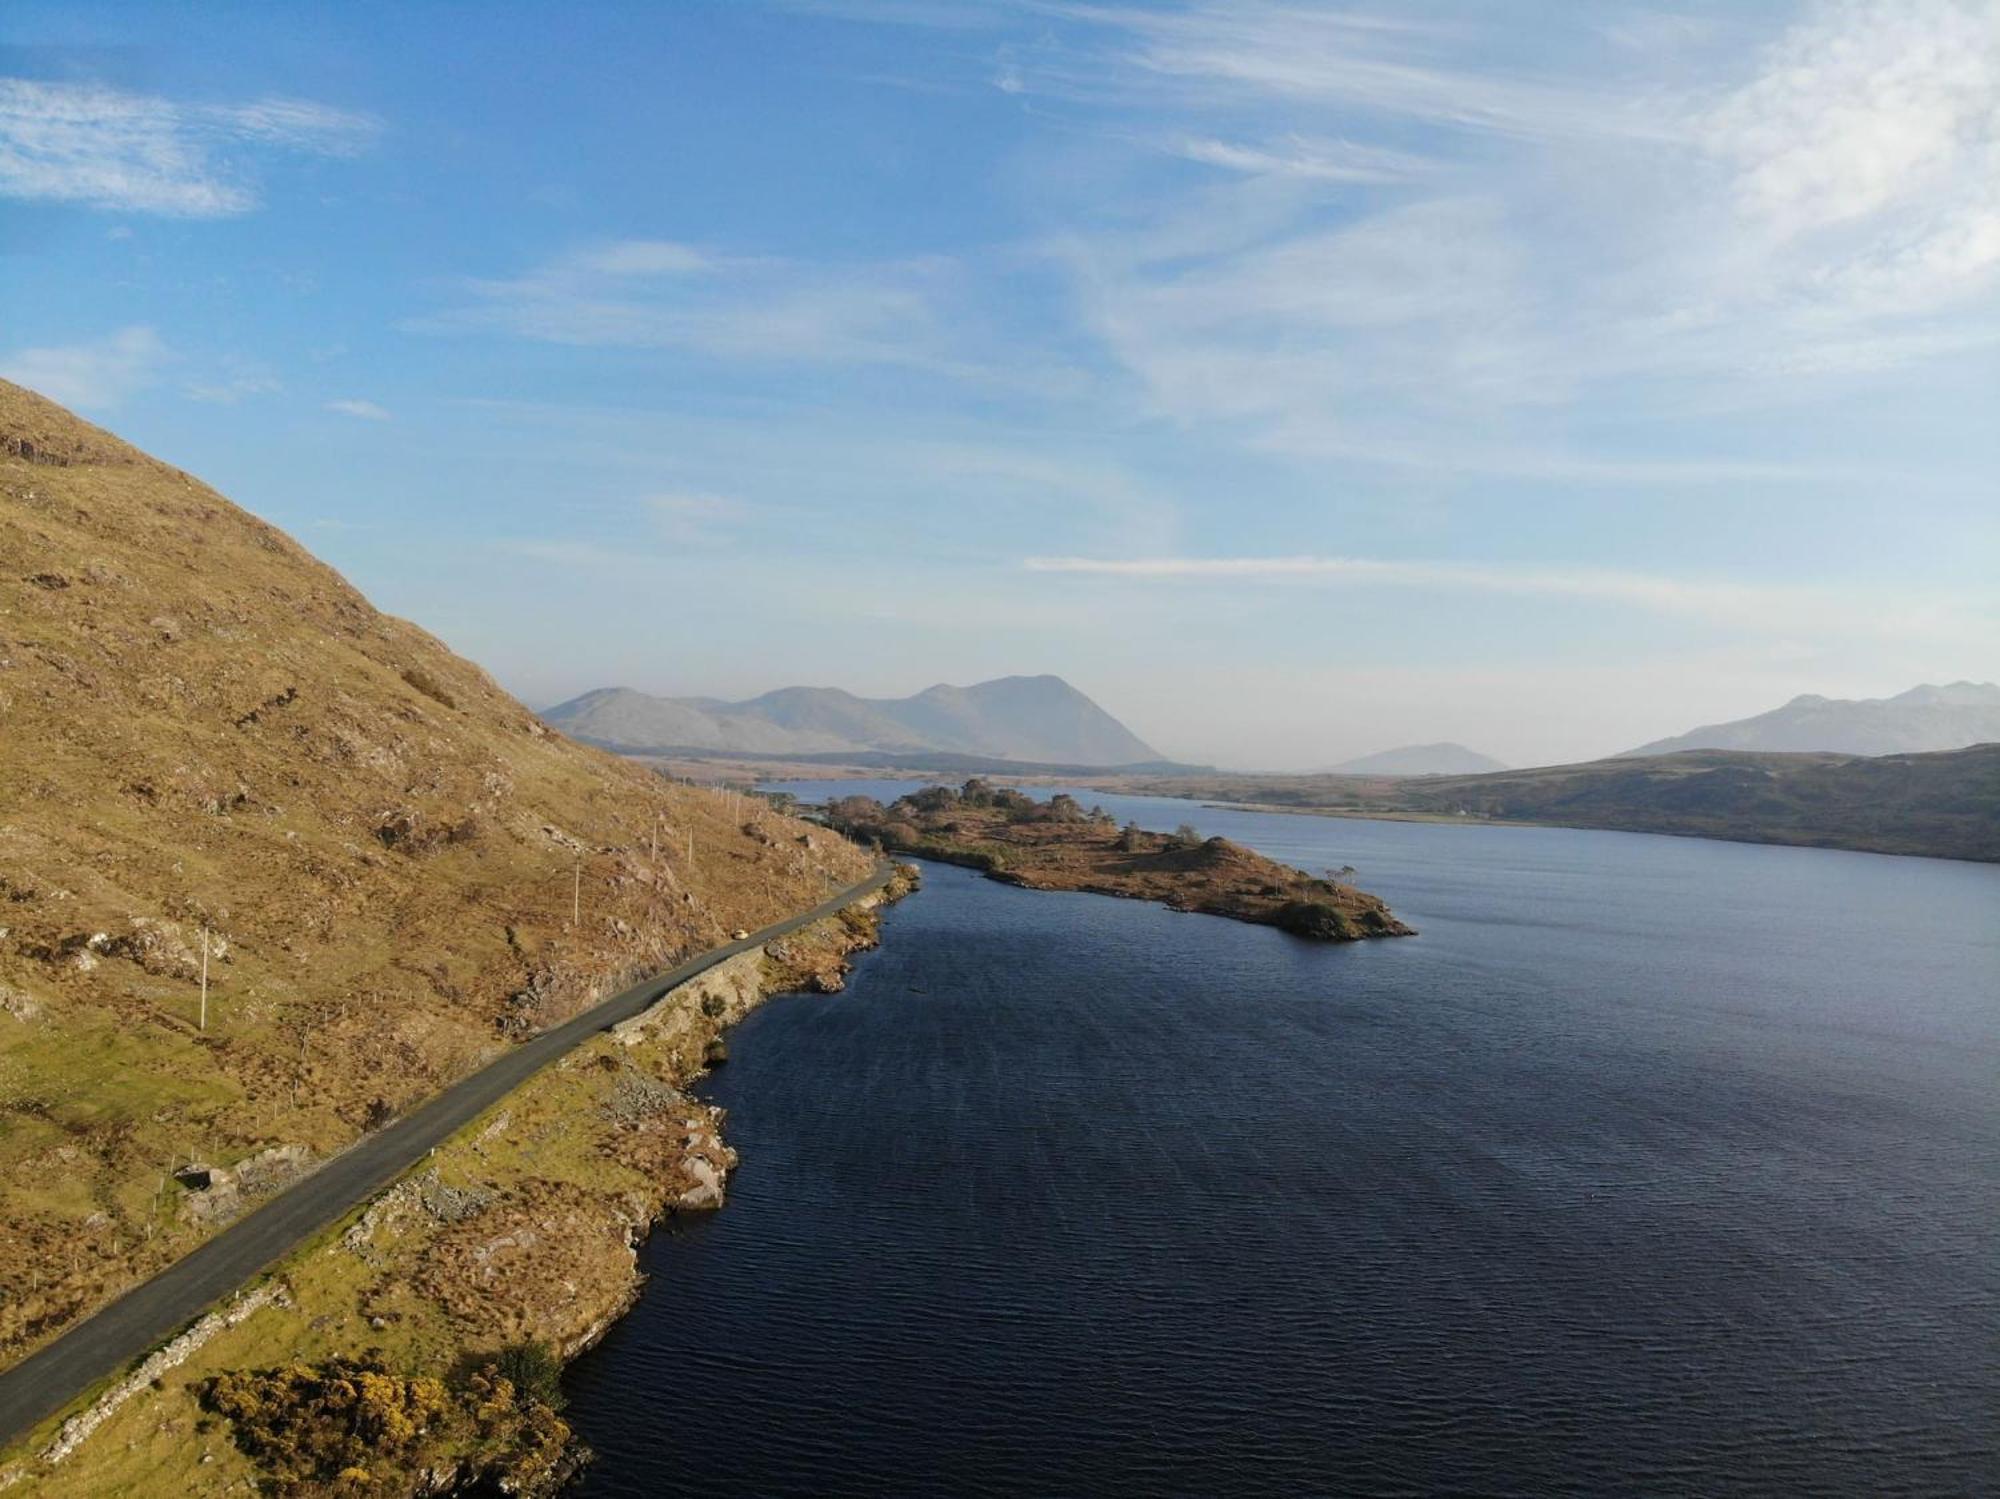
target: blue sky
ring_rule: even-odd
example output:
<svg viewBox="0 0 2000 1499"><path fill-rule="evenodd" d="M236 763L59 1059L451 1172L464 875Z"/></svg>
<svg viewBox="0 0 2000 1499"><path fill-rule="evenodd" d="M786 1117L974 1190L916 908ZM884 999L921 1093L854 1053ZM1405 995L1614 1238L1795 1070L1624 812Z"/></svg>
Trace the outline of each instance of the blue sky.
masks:
<svg viewBox="0 0 2000 1499"><path fill-rule="evenodd" d="M0 372L71 404L292 531L387 608L425 624L538 706L599 684L737 696L799 681L885 694L1016 671L1063 673L1171 755L1256 767L1311 767L1397 742L1455 738L1517 763L1586 757L1812 692L1878 696L1922 681L2000 676L2000 0L1844 0L1833 4L1135 5L846 0L837 3L128 5L10 0L0 58Z"/></svg>

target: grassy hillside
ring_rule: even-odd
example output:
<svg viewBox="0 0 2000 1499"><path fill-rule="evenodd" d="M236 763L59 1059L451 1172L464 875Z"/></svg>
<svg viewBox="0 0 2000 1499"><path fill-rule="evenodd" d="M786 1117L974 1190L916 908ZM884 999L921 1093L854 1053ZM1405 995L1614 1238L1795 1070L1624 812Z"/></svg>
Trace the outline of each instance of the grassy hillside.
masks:
<svg viewBox="0 0 2000 1499"><path fill-rule="evenodd" d="M804 907L866 870L859 850L732 795L674 787L640 767L564 739L421 629L384 615L291 540L195 481L20 388L0 382L0 1223L0 1360L10 1360L187 1247L292 1173L409 1107L518 1037L569 1015L605 985ZM201 1192L182 1188L168 1173L189 1159L242 1172ZM210 934L208 1025L199 1027L202 931Z"/></svg>
<svg viewBox="0 0 2000 1499"><path fill-rule="evenodd" d="M1334 776L1214 776L1164 778L1132 783L1132 788L1164 794L1356 814L1462 816L2000 862L2000 745L1982 745L1957 751L1872 757L1703 750L1649 758L1619 758L1576 765L1417 780Z"/></svg>

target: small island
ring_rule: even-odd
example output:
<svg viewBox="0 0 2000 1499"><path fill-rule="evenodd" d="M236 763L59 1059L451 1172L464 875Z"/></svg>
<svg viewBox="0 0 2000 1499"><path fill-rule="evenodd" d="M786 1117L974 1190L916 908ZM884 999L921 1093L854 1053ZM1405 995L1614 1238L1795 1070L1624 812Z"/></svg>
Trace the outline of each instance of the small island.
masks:
<svg viewBox="0 0 2000 1499"><path fill-rule="evenodd" d="M1175 909L1273 926L1299 937L1326 942L1415 934L1377 897L1344 882L1351 869L1314 876L1219 837L1203 838L1186 824L1171 835L1147 831L1060 793L1045 801L974 778L958 789L936 785L907 795L888 805L863 795L835 799L825 809L826 822L849 837L890 850L977 868L996 880L1034 889L1080 891L1156 901Z"/></svg>

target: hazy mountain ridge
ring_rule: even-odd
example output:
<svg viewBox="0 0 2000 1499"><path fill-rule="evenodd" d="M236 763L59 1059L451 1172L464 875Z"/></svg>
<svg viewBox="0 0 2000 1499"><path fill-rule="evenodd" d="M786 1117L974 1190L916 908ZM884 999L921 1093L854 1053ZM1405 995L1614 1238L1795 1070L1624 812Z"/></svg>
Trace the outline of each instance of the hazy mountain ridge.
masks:
<svg viewBox="0 0 2000 1499"><path fill-rule="evenodd" d="M1455 742L1439 742L1426 744L1399 746L1349 760L1329 768L1328 774L1411 776L1474 774L1507 770L1506 763Z"/></svg>
<svg viewBox="0 0 2000 1499"><path fill-rule="evenodd" d="M1162 757L1084 694L1054 675L1005 677L964 687L940 684L902 699L866 699L837 688L789 687L736 703L708 698L664 698L625 688L598 689L549 709L543 717L580 739L626 752L703 751L770 755L854 752L932 752L1093 766L1118 766L1158 762Z"/></svg>
<svg viewBox="0 0 2000 1499"><path fill-rule="evenodd" d="M1964 681L1947 684L1923 684L1890 698L1851 700L1804 694L1769 712L1744 719L1709 725L1629 750L1618 758L1634 758L1701 749L1789 752L1821 752L1869 756L1947 751L2000 740L2000 685Z"/></svg>

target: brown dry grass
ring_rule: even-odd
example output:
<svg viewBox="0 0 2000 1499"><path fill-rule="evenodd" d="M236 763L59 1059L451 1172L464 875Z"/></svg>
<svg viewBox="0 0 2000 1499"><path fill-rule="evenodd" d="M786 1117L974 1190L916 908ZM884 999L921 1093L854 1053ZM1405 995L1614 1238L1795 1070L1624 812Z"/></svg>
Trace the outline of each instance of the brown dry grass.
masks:
<svg viewBox="0 0 2000 1499"><path fill-rule="evenodd" d="M866 871L858 850L732 797L684 788L550 731L476 668L413 625L386 616L294 542L200 484L21 388L0 382L0 1360L16 1357L210 1232L162 1172L175 1157L225 1165L282 1141L328 1153L462 1074L520 1032L564 1017L609 983L783 916ZM201 929L216 933L207 1032L196 1030ZM571 926L572 874L581 860L581 923Z"/></svg>

